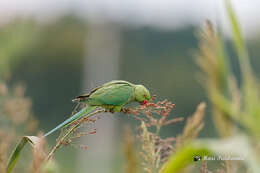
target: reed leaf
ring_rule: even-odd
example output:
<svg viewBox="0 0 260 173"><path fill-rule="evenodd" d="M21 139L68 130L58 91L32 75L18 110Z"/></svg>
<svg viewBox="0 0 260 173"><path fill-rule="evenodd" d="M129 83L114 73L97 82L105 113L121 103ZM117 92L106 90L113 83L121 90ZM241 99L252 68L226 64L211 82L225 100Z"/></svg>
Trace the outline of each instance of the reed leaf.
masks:
<svg viewBox="0 0 260 173"><path fill-rule="evenodd" d="M40 140L41 139L35 136L24 136L17 145L13 151L8 161L7 169L6 171L7 173L11 173L16 164L18 160L22 150L27 143L31 144L32 147L35 147L39 142Z"/></svg>

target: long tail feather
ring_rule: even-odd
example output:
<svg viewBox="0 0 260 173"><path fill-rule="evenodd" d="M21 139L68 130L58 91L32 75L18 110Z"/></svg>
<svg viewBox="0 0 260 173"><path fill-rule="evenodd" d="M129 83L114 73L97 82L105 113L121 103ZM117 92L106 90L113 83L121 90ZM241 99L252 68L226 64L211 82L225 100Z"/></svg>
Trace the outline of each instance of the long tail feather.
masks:
<svg viewBox="0 0 260 173"><path fill-rule="evenodd" d="M60 129L61 128L69 125L80 118L84 116L92 111L98 107L95 106L87 106L81 110L74 115L69 118L57 126L53 129L46 133L44 136L45 137Z"/></svg>

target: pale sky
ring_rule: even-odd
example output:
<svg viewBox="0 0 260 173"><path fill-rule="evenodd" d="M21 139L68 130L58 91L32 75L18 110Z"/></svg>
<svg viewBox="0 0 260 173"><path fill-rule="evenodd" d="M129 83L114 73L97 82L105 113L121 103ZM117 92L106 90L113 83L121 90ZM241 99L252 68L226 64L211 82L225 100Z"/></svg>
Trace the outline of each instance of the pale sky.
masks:
<svg viewBox="0 0 260 173"><path fill-rule="evenodd" d="M0 0L0 21L5 21L15 16L34 16L39 19L46 20L60 15L64 13L64 11L71 10L85 17L92 19L106 18L127 23L134 23L140 25L149 25L165 29L173 29L190 24L196 25L200 24L206 19L211 19L214 21L218 20L219 23L222 23L224 30L228 30L227 20L226 20L223 0ZM259 18L260 14L260 0L231 0L241 24L243 31L247 34L259 32L260 26L260 22Z"/></svg>

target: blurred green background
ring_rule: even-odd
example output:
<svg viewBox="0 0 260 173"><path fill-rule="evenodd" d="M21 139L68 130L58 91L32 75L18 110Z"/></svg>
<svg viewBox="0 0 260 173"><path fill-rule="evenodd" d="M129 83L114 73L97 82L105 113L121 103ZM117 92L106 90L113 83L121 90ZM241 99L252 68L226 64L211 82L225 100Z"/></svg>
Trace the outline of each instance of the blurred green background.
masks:
<svg viewBox="0 0 260 173"><path fill-rule="evenodd" d="M199 26L190 24L179 28L165 30L150 26L139 26L131 23L127 24L108 20L94 23L87 20L72 12L65 13L49 21L42 22L32 17L16 17L0 24L0 53L1 77L7 80L10 86L22 82L26 87L26 95L32 98L34 115L39 121L39 130L46 132L61 122L69 116L75 104L71 102L74 97L87 91L97 84L114 79L128 80L134 83L141 83L148 87L152 93L157 95L161 100L166 98L177 105L172 115L186 117L193 113L197 105L202 101L207 101L203 87L203 83L199 84L198 68L194 61L194 52L197 48L196 32L199 30ZM116 145L111 168L106 168L107 172L122 172L122 137L123 127L129 123L134 130L135 120L124 116L115 115L107 117L113 121L117 120L110 134L116 134ZM95 149L91 147L84 152L72 147L63 148L57 152L56 159L61 168L61 172L82 172L79 159L88 164L88 160L78 156L83 152L88 153ZM260 34L256 32L247 41L250 54L252 58L252 63L257 75L259 75L260 57ZM205 126L200 135L202 137L215 137L216 133L209 112L207 112ZM184 123L179 123L164 130L165 136L172 135L174 136L181 131ZM227 47L234 65L234 72L239 78L239 69L233 53L227 36ZM56 134L48 138L49 145L55 145ZM114 75L105 74L107 72L105 68L113 68L117 69ZM100 73L104 72L103 78L99 79L100 75L94 76L95 70ZM102 159L98 158L92 163L102 164ZM109 41L101 37L110 33ZM117 59L109 60L110 56L118 56ZM97 149L107 144L96 144ZM93 58L99 59L91 64ZM84 137L86 141L93 137ZM107 50L110 55L106 58ZM108 60L112 65L107 66ZM23 134L27 136L36 134ZM87 72L89 68L91 76Z"/></svg>

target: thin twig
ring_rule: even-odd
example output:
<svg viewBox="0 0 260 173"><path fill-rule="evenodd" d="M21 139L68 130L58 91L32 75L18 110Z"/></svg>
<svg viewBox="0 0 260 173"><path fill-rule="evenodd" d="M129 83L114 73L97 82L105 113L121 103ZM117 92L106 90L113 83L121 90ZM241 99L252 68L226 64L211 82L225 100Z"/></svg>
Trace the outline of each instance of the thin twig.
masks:
<svg viewBox="0 0 260 173"><path fill-rule="evenodd" d="M69 130L57 143L53 148L48 155L47 160L51 160L55 152L62 144L66 139L74 130L75 129L77 128L80 123L80 122L76 124L71 128ZM102 109L98 109L100 110L97 110L93 112L88 115L87 114L87 118L88 118L102 112L104 112L104 110Z"/></svg>
<svg viewBox="0 0 260 173"><path fill-rule="evenodd" d="M74 108L71 115L75 114L80 105L80 102L78 102L76 106Z"/></svg>

